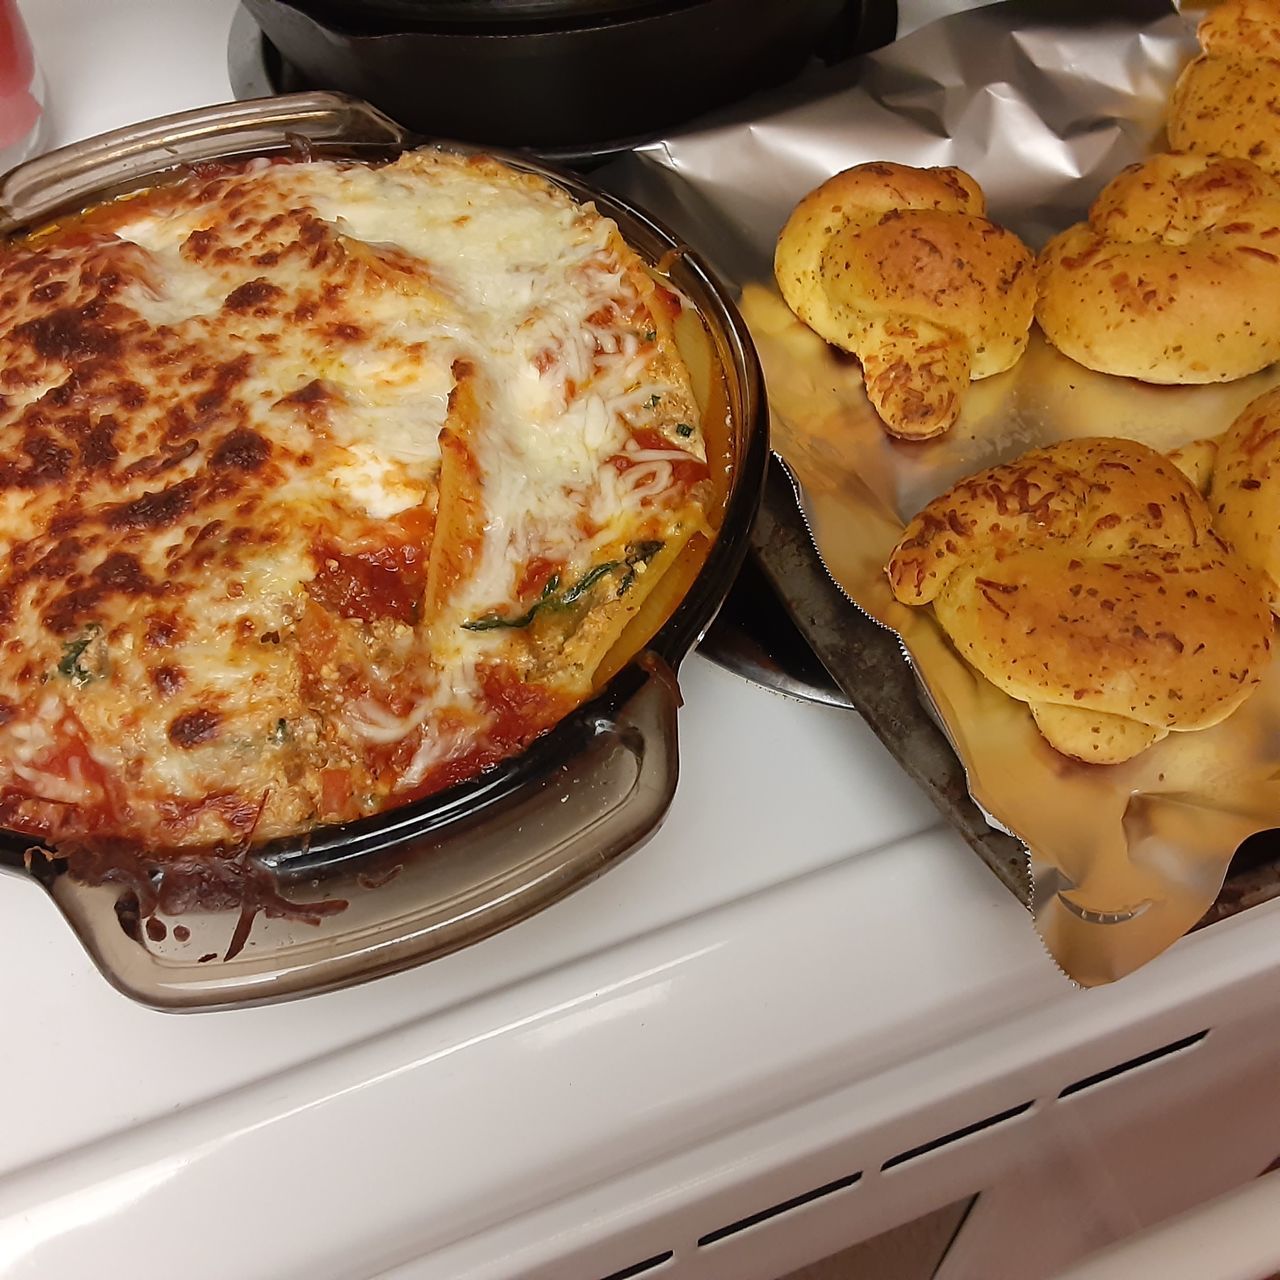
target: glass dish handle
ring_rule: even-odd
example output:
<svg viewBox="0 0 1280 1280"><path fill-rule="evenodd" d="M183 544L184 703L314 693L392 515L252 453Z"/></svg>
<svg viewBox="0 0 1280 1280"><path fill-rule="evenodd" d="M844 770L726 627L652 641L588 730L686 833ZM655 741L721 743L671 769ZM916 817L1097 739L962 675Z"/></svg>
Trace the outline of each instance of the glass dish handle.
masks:
<svg viewBox="0 0 1280 1280"><path fill-rule="evenodd" d="M190 912L178 917L153 916L141 921L120 906L118 887L81 885L63 874L48 884L49 892L105 976L122 992L155 1008L186 1010L263 1003L350 985L443 956L524 920L593 879L647 839L660 826L674 795L678 771L676 717L680 696L673 672L651 652L638 659L639 687L612 717L596 719L587 748L550 774L481 813L400 843L375 862L323 880L281 879L279 889L293 903L345 899L346 908L315 923L256 915L244 946L228 957L243 922L240 911Z"/></svg>
<svg viewBox="0 0 1280 1280"><path fill-rule="evenodd" d="M33 222L82 208L87 202L139 187L177 166L299 148L324 151L329 144L347 153L402 147L409 136L402 127L365 102L336 93L315 92L215 105L160 117L142 126L134 125L66 146L21 164L0 178L0 234L7 234Z"/></svg>

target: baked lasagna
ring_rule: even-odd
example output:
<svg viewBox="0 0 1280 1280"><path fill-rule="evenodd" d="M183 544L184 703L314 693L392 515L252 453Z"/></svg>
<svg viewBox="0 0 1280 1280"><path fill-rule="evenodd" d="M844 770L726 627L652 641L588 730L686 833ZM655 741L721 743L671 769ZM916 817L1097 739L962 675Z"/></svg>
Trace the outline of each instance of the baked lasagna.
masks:
<svg viewBox="0 0 1280 1280"><path fill-rule="evenodd" d="M684 305L627 246L613 222L546 181L493 160L424 149L382 166L335 160L256 161L205 168L28 235L0 249L0 824L58 848L110 836L154 852L282 837L377 812L473 777L525 748L616 670L647 597L712 534L715 489L699 400L676 340Z"/></svg>

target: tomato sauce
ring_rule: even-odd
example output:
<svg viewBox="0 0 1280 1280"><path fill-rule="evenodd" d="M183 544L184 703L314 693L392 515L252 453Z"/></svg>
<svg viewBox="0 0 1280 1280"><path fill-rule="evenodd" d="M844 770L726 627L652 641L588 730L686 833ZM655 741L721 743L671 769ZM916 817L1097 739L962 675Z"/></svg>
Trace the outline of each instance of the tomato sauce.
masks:
<svg viewBox="0 0 1280 1280"><path fill-rule="evenodd" d="M539 595L554 574L563 567L557 562L536 556L529 560L517 584L516 591L517 599L522 600Z"/></svg>
<svg viewBox="0 0 1280 1280"><path fill-rule="evenodd" d="M370 547L345 551L330 543L317 546L313 553L320 568L306 588L312 599L338 616L371 622L383 617L411 625L419 619L427 575L427 556L421 531L408 521L402 521L399 527L391 526L389 532L403 534Z"/></svg>
<svg viewBox="0 0 1280 1280"><path fill-rule="evenodd" d="M65 824L77 830L113 830L128 813L115 781L89 752L74 714L65 712L57 728L58 741L35 759L33 765L38 771L89 789L89 799L74 804L40 795L17 784L9 784L0 791L0 825L43 839L56 839Z"/></svg>
<svg viewBox="0 0 1280 1280"><path fill-rule="evenodd" d="M348 554L330 546L319 548L315 554L322 566L307 587L308 593L317 603L344 618L358 618L368 623L386 617L411 625L418 620L426 575L420 551L407 544Z"/></svg>
<svg viewBox="0 0 1280 1280"><path fill-rule="evenodd" d="M345 816L350 805L352 796L352 785L349 771L341 768L327 768L320 771L321 796L320 805L322 817Z"/></svg>
<svg viewBox="0 0 1280 1280"><path fill-rule="evenodd" d="M689 488L707 479L709 475L709 468L706 463L692 456L686 458L670 461L673 477L673 487ZM653 428L643 427L632 432L632 437L642 450L661 450L670 452L678 447ZM614 456L610 461L620 473L638 465L643 465L625 453Z"/></svg>
<svg viewBox="0 0 1280 1280"><path fill-rule="evenodd" d="M492 717L478 738L477 744L458 756L441 762L427 774L417 786L403 794L405 799L419 799L475 777L521 751L555 724L575 704L573 700L535 683L527 682L506 665L492 664L479 672L484 702Z"/></svg>

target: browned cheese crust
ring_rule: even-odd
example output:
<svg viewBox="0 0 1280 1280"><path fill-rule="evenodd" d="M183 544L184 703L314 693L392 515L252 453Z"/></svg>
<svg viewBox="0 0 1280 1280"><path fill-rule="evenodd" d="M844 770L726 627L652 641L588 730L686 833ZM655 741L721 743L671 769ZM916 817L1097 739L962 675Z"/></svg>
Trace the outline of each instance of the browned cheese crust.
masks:
<svg viewBox="0 0 1280 1280"><path fill-rule="evenodd" d="M1280 4L1275 0L1225 0L1200 25L1198 33L1203 52L1185 68L1174 89L1168 123L1169 142L1175 150L1247 158L1272 173L1280 171Z"/></svg>
<svg viewBox="0 0 1280 1280"><path fill-rule="evenodd" d="M1091 369L1161 384L1207 383L1234 380L1280 359L1280 310L1274 302L1280 285L1280 181L1246 161L1189 155L1158 155L1121 173L1098 195L1085 222L1072 226L1048 242L1037 264L1039 295L1036 317L1049 340L1068 356Z"/></svg>
<svg viewBox="0 0 1280 1280"><path fill-rule="evenodd" d="M701 415L672 335L681 300L660 287L611 223L549 183L493 160L422 150L383 167L336 161L212 166L0 247L0 823L62 850L117 839L157 852L298 835L320 824L358 819L472 779L518 753L593 691L598 666L682 548L707 530Z"/></svg>
<svg viewBox="0 0 1280 1280"><path fill-rule="evenodd" d="M947 430L957 418L968 381L990 376L1011 367L1024 348L1035 302L1030 253L1016 236L986 219L984 195L972 177L956 168L919 169L883 162L862 165L834 176L802 200L779 235L774 268L783 296L796 315L827 341L859 356L870 400L892 434L921 440Z"/></svg>
<svg viewBox="0 0 1280 1280"><path fill-rule="evenodd" d="M1208 506L1188 478L1167 458L1136 442L1101 438L1060 443L969 477L932 502L908 525L887 566L893 593L904 604L933 605L938 621L964 658L1004 692L1029 704L1041 731L1057 750L1084 761L1109 764L1128 759L1172 730L1196 730L1222 721L1256 688L1265 667L1272 627L1260 577L1229 551L1212 530Z"/></svg>
<svg viewBox="0 0 1280 1280"><path fill-rule="evenodd" d="M1273 611L1280 612L1280 387L1253 400L1218 441L1216 463L1209 489L1209 503L1217 531L1230 542L1242 559L1266 576Z"/></svg>

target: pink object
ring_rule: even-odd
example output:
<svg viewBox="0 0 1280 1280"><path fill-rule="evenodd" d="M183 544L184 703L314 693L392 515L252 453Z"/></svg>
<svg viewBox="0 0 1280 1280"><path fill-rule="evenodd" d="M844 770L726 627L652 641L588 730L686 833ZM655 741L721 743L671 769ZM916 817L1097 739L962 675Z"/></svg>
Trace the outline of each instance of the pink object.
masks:
<svg viewBox="0 0 1280 1280"><path fill-rule="evenodd" d="M0 153L18 147L30 138L39 123L42 108L33 91L35 65L31 45L16 0L0 0Z"/></svg>

